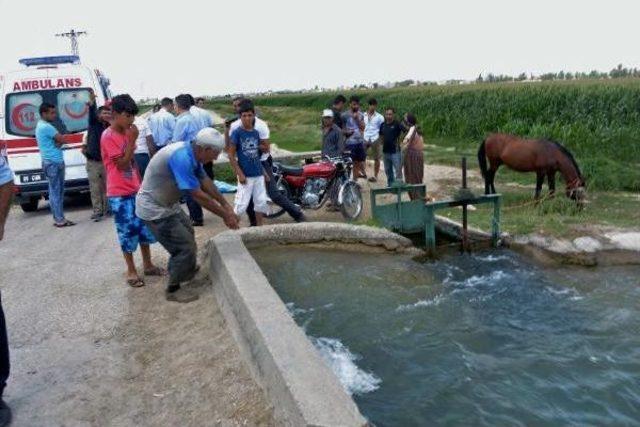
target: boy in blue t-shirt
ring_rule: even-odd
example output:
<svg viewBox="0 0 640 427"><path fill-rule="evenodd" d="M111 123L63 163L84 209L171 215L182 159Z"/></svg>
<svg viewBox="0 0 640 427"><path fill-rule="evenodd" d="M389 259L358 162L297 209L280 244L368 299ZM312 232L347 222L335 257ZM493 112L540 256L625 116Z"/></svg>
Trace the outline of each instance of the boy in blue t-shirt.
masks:
<svg viewBox="0 0 640 427"><path fill-rule="evenodd" d="M230 136L229 159L238 179L238 188L236 194L234 206L235 214L239 216L245 213L250 202L253 198L254 207L256 214L256 224L259 226L263 224L263 214L268 213L268 200L265 183L264 171L260 160L261 154L269 151L268 141L260 139L259 133L254 127L255 111L252 101L245 100L241 103L239 112L241 124Z"/></svg>

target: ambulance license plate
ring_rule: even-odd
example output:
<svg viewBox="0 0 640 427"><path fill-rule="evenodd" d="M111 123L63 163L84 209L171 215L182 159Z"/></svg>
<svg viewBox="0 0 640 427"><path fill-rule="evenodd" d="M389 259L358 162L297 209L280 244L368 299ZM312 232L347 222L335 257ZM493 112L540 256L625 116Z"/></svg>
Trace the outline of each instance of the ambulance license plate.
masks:
<svg viewBox="0 0 640 427"><path fill-rule="evenodd" d="M43 173L32 173L28 174L24 174L20 175L20 182L24 184L36 183L40 182L45 181L45 177Z"/></svg>

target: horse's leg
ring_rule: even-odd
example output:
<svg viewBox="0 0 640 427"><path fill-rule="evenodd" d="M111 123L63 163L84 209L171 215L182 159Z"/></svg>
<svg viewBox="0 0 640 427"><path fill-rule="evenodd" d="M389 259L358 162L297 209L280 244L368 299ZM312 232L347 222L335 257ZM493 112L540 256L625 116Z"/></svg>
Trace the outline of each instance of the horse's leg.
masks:
<svg viewBox="0 0 640 427"><path fill-rule="evenodd" d="M487 174L488 178L489 188L489 193L486 194L496 194L496 191L494 183L495 183L495 177L498 169L501 163L497 160L493 162L490 162L490 167Z"/></svg>
<svg viewBox="0 0 640 427"><path fill-rule="evenodd" d="M495 178L497 171L497 167L496 170L492 171L491 176L491 194L496 194L497 192L495 186Z"/></svg>
<svg viewBox="0 0 640 427"><path fill-rule="evenodd" d="M540 170L536 172L536 183L535 194L535 198L537 201L540 197L541 191L542 191L542 187L544 180L545 175L544 172Z"/></svg>
<svg viewBox="0 0 640 427"><path fill-rule="evenodd" d="M484 175L485 192L485 196L486 195L490 194L490 180L491 172L488 170L487 170Z"/></svg>
<svg viewBox="0 0 640 427"><path fill-rule="evenodd" d="M549 193L550 197L553 197L555 193L555 176L556 172L554 171L549 171L547 174L548 181Z"/></svg>

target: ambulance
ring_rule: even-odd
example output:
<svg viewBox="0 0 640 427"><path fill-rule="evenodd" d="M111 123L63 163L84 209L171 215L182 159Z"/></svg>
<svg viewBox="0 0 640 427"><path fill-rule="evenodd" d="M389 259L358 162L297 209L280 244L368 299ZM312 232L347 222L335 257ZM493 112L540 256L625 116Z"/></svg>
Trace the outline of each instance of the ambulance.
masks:
<svg viewBox="0 0 640 427"><path fill-rule="evenodd" d="M103 105L110 98L109 81L100 71L80 64L78 56L69 55L33 58L28 58L18 61L24 67L16 71L0 74L0 154L7 156L9 165L14 172L15 194L20 205L25 212L37 211L39 200L48 197L48 185L42 170L40 153L34 136L36 124L39 119L39 107L44 101L56 106L58 119L53 124L64 137L63 153L65 165L65 193L86 193L89 189L86 167L86 161L81 149L88 125L89 109L87 104L91 88L96 95L97 106Z"/></svg>

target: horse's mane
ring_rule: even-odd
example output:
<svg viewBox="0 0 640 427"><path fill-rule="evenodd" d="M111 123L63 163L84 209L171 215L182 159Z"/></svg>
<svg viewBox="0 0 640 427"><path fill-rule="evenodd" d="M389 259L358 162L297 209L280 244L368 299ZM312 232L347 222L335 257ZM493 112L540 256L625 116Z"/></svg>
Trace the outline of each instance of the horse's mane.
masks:
<svg viewBox="0 0 640 427"><path fill-rule="evenodd" d="M543 140L548 143L550 143L554 145L564 154L570 159L575 168L577 172L579 177L582 179L584 179L578 164L577 163L573 155L568 149L558 142L553 140L547 139Z"/></svg>

